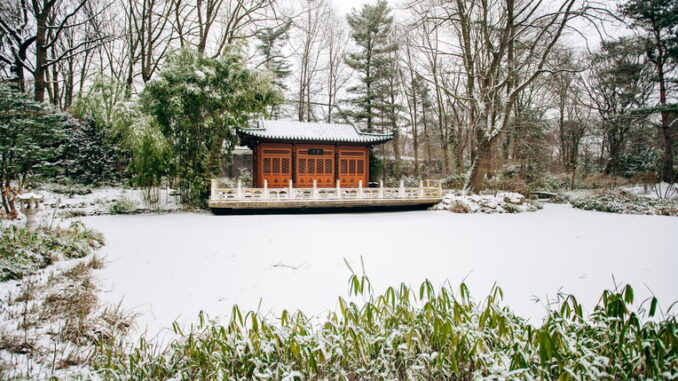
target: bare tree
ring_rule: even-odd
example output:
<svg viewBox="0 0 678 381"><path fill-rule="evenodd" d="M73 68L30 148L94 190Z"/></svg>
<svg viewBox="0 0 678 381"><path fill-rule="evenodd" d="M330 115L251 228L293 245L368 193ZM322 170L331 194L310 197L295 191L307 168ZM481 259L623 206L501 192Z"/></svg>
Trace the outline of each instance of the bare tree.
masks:
<svg viewBox="0 0 678 381"><path fill-rule="evenodd" d="M520 93L543 73L561 70L547 66L549 56L570 21L587 10L588 0L563 0L548 2L521 0L490 0L484 1L462 0L427 2L417 8L421 18L435 20L436 27L448 31L454 48L448 49L447 53L459 59L464 80L462 93L450 94L464 102L464 122L475 130L477 143L471 166L467 174L465 189L476 192L482 189L484 177L488 170L496 141L509 124L513 109Z"/></svg>
<svg viewBox="0 0 678 381"><path fill-rule="evenodd" d="M91 36L86 34L70 33L71 41L63 42L66 34L88 23L94 15L87 17L80 17L84 12L89 0L19 0L18 4L3 3L0 21L0 31L2 31L2 53L0 61L10 65L15 81L20 82L23 89L26 77L25 72L31 73L34 81L34 95L36 100L44 101L48 84L48 72L52 67L67 59L96 48L107 36Z"/></svg>
<svg viewBox="0 0 678 381"><path fill-rule="evenodd" d="M341 90L346 84L350 78L350 74L344 62L346 54L346 47L348 43L348 35L344 20L338 17L333 9L329 8L327 13L326 24L326 54L327 58L326 69L327 110L325 118L328 123L333 121L334 111L338 103L338 95Z"/></svg>

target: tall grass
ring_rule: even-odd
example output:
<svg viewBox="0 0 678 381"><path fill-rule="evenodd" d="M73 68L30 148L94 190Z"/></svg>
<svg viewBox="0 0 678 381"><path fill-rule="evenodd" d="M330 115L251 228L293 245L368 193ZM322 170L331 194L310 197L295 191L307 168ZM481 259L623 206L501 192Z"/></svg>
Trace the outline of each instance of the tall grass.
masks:
<svg viewBox="0 0 678 381"><path fill-rule="evenodd" d="M479 379L571 380L676 379L678 375L678 331L675 317L661 313L655 298L646 301L633 311L634 295L631 286L604 291L593 312L587 317L574 296L563 297L558 307L550 311L540 327L533 326L500 304L504 293L496 286L484 300L474 301L465 283L454 289L448 286L437 289L427 280L415 289L404 284L389 288L380 296L374 293L366 276L353 274L349 281L350 294L362 296L366 302L358 304L339 297L337 310L318 322L301 312L283 311L277 319L267 319L255 312L243 312L235 305L226 324L215 323L201 313L196 326L185 332L175 323L173 328L177 336L167 347L159 348L142 339L131 348L110 340L99 345L95 366L105 379L118 380L459 380Z"/></svg>

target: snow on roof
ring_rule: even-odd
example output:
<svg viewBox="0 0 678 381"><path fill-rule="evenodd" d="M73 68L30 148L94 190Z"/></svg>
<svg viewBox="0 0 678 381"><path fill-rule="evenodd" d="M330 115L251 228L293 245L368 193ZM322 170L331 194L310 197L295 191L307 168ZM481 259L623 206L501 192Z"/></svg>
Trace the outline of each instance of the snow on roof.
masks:
<svg viewBox="0 0 678 381"><path fill-rule="evenodd" d="M316 122L304 122L281 120L260 120L256 128L252 128L238 129L238 133L242 136L256 137L266 139L323 142L338 142L353 143L374 144L385 143L393 138L393 134L382 134L361 132L358 128L349 124L340 124Z"/></svg>

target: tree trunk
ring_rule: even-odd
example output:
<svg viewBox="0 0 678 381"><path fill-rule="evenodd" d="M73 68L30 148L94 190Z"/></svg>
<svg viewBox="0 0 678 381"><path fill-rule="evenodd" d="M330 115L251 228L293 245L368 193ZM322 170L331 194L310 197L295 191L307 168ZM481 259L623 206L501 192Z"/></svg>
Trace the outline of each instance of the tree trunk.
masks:
<svg viewBox="0 0 678 381"><path fill-rule="evenodd" d="M464 190L473 193L478 193L483 189L485 176L489 169L491 159L492 147L494 143L499 135L496 135L490 139L483 138L483 140L478 144L475 155L464 186Z"/></svg>
<svg viewBox="0 0 678 381"><path fill-rule="evenodd" d="M669 111L668 112L665 108L667 104L667 94L665 74L663 65L657 65L659 81L660 99L660 105L664 107L661 112L661 132L664 144L662 165L661 180L672 184L674 180L673 161L673 144L671 132L671 123L676 121L674 117L672 122Z"/></svg>
<svg viewBox="0 0 678 381"><path fill-rule="evenodd" d="M40 13L36 14L36 20L37 28L35 52L34 86L34 91L35 101L44 102L45 84L45 66L47 62L47 43L46 39L47 29L47 15L51 12L46 3L44 8Z"/></svg>

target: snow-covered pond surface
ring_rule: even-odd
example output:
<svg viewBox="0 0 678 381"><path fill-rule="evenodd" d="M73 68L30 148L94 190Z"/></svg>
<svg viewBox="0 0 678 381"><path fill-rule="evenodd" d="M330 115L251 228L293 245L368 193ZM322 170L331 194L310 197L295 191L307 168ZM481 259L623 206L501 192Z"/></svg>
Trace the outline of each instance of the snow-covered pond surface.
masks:
<svg viewBox="0 0 678 381"><path fill-rule="evenodd" d="M618 284L631 283L638 297L647 297L652 291L665 309L678 298L678 217L620 215L576 210L567 205L546 205L544 210L533 213L494 215L469 215L427 211L351 214L215 216L210 214L187 213L162 215L102 216L83 218L86 224L105 233L107 244L102 250L109 263L100 272L103 299L140 314L136 324L154 334L167 327L176 319L183 324L195 322L201 309L213 317L229 315L233 303L244 309L259 309L264 313L290 309L301 309L310 314L320 314L336 307L336 296L347 296L349 271L344 263L344 257L358 270L361 256L376 292L403 282L417 287L426 277L439 286L448 281L456 287L464 278L477 299L485 297L495 281L504 289L505 304L537 324L545 314L545 296L553 297L560 291L575 294L590 312L603 289L614 287L613 276Z"/></svg>

